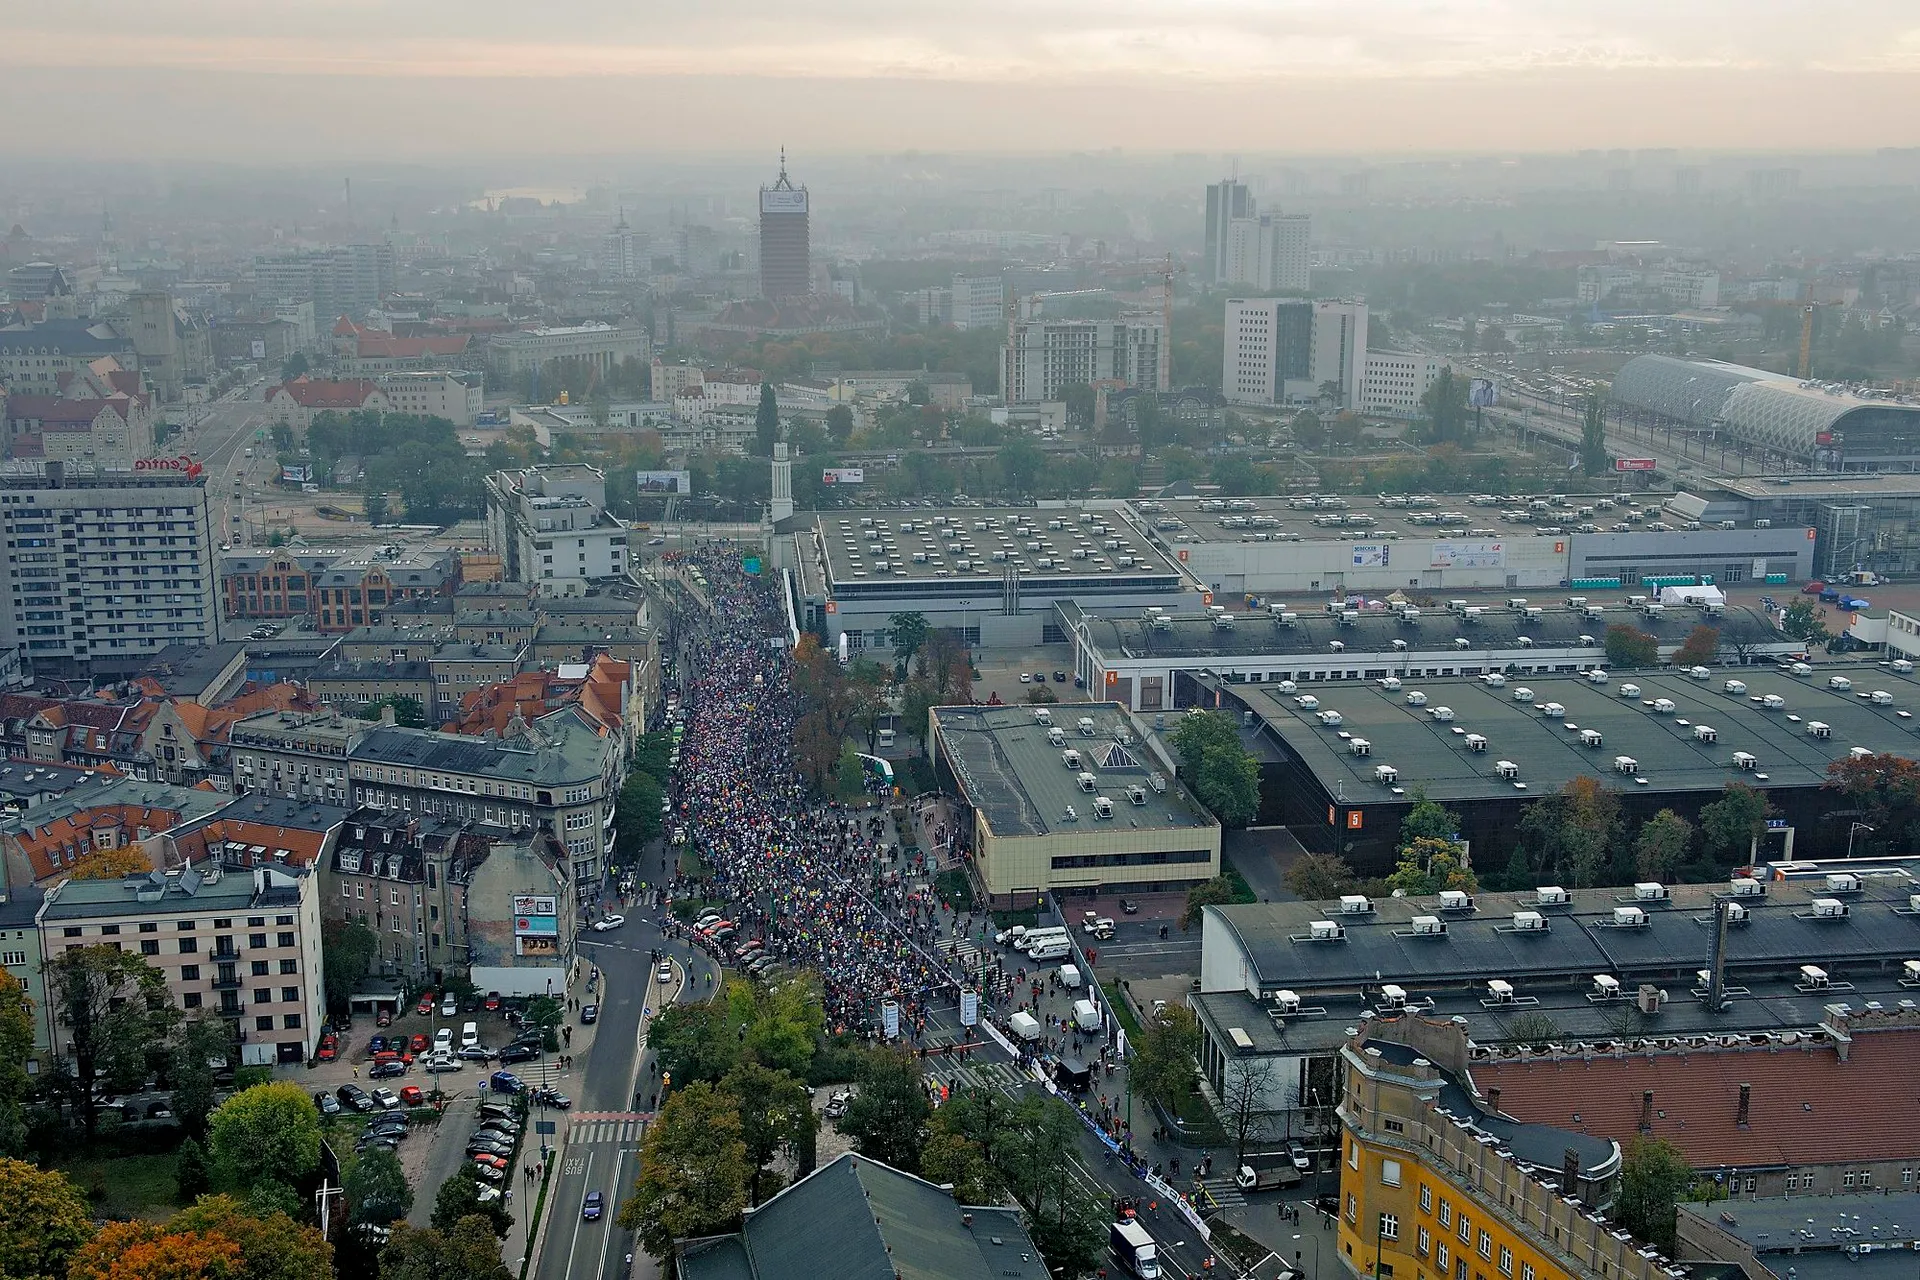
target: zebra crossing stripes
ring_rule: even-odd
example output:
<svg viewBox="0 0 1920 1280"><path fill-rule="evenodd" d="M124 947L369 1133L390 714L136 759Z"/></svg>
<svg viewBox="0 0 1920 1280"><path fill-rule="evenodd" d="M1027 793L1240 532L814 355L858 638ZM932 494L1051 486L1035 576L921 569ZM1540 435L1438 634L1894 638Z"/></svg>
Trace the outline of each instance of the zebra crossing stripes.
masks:
<svg viewBox="0 0 1920 1280"><path fill-rule="evenodd" d="M1242 1207L1247 1203L1245 1195L1230 1176L1202 1179L1199 1201L1202 1207L1221 1210Z"/></svg>
<svg viewBox="0 0 1920 1280"><path fill-rule="evenodd" d="M570 1142L588 1144L617 1143L621 1144L636 1143L643 1137L646 1121L651 1118L651 1113L619 1112L586 1112L569 1117L566 1136Z"/></svg>
<svg viewBox="0 0 1920 1280"><path fill-rule="evenodd" d="M1018 1097L1027 1078L1014 1063L1000 1061L966 1065L934 1068L931 1074L951 1087L956 1085L973 1090L996 1089L1012 1097Z"/></svg>

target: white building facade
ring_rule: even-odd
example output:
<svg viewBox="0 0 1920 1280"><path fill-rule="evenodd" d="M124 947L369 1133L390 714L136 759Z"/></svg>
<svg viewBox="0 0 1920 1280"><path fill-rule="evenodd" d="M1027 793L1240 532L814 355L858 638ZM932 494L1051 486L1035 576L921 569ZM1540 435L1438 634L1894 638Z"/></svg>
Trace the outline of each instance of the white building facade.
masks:
<svg viewBox="0 0 1920 1280"><path fill-rule="evenodd" d="M1228 225L1222 283L1247 286L1258 290L1308 292L1311 282L1310 215L1262 215L1256 218L1235 219Z"/></svg>
<svg viewBox="0 0 1920 1280"><path fill-rule="evenodd" d="M497 334L490 341L487 355L495 372L509 377L559 359L586 361L606 372L619 362L650 358L651 350L648 332L644 328L597 322L573 326L540 328Z"/></svg>
<svg viewBox="0 0 1920 1280"><path fill-rule="evenodd" d="M1165 322L1159 314L1137 313L1111 321L1017 319L1009 325L1009 340L1002 350L1002 386L1007 404L1040 403L1061 400L1068 385L1108 383L1128 388L1164 391L1169 389Z"/></svg>
<svg viewBox="0 0 1920 1280"><path fill-rule="evenodd" d="M482 406L484 378L479 373L456 373L434 370L388 372L375 380L393 412L447 418L457 427L472 427Z"/></svg>
<svg viewBox="0 0 1920 1280"><path fill-rule="evenodd" d="M1408 418L1418 416L1421 398L1448 363L1440 357L1422 353L1367 351L1365 355L1365 367L1359 409L1361 413Z"/></svg>
<svg viewBox="0 0 1920 1280"><path fill-rule="evenodd" d="M1223 394L1230 403L1267 406L1330 400L1339 408L1358 408L1361 403L1366 364L1367 304L1354 300L1228 299L1222 373Z"/></svg>
<svg viewBox="0 0 1920 1280"><path fill-rule="evenodd" d="M606 510L604 473L581 463L497 472L486 478L488 548L502 555L507 580L528 583L543 595L583 595L590 582L626 577L628 524Z"/></svg>

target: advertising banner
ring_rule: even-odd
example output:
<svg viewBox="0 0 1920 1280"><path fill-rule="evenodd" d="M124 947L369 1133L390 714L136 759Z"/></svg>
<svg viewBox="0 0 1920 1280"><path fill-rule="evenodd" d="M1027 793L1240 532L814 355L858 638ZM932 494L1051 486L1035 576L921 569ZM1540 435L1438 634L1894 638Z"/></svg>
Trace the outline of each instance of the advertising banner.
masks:
<svg viewBox="0 0 1920 1280"><path fill-rule="evenodd" d="M252 359L259 360L266 358L266 342L262 339L251 339L250 344L250 355Z"/></svg>
<svg viewBox="0 0 1920 1280"><path fill-rule="evenodd" d="M637 471L635 475L637 488L642 494L667 494L692 495L690 471Z"/></svg>
<svg viewBox="0 0 1920 1280"><path fill-rule="evenodd" d="M1482 378L1473 378L1469 385L1468 402L1471 407L1478 408L1491 407L1497 403L1497 389L1493 380Z"/></svg>
<svg viewBox="0 0 1920 1280"><path fill-rule="evenodd" d="M516 895L513 899L513 913L517 916L557 916L557 897L553 895Z"/></svg>
<svg viewBox="0 0 1920 1280"><path fill-rule="evenodd" d="M884 1037L890 1040L898 1038L900 1034L900 1010L897 1002L890 1000L884 1002L882 1007Z"/></svg>
<svg viewBox="0 0 1920 1280"><path fill-rule="evenodd" d="M289 464L282 467L282 480L291 483L311 483L314 479L312 464Z"/></svg>
<svg viewBox="0 0 1920 1280"><path fill-rule="evenodd" d="M830 468L822 471L822 483L827 485L846 484L864 484L864 468Z"/></svg>
<svg viewBox="0 0 1920 1280"><path fill-rule="evenodd" d="M1352 549L1352 568L1384 568L1390 566L1390 545L1383 543L1371 543L1369 544L1355 544Z"/></svg>
<svg viewBox="0 0 1920 1280"><path fill-rule="evenodd" d="M557 936L557 916L515 916L515 931L517 936Z"/></svg>
<svg viewBox="0 0 1920 1280"><path fill-rule="evenodd" d="M1618 472L1651 471L1656 470L1656 460L1651 458L1616 458L1614 462L1614 469Z"/></svg>
<svg viewBox="0 0 1920 1280"><path fill-rule="evenodd" d="M1505 550L1503 541L1450 541L1432 543L1429 568L1501 568L1505 566Z"/></svg>
<svg viewBox="0 0 1920 1280"><path fill-rule="evenodd" d="M962 990L960 998L960 1024L969 1027L979 1025L979 994L975 989L967 988Z"/></svg>
<svg viewBox="0 0 1920 1280"><path fill-rule="evenodd" d="M762 213L806 213L808 209L808 191L801 190L763 188L760 193L760 208Z"/></svg>

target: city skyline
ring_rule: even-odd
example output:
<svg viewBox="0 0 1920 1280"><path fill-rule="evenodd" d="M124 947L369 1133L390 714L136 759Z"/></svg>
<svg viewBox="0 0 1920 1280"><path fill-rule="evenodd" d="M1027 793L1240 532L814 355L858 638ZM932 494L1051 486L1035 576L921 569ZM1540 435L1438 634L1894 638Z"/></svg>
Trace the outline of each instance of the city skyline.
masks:
<svg viewBox="0 0 1920 1280"><path fill-rule="evenodd" d="M560 17L489 4L463 9L455 37L434 5L380 11L381 40L368 46L369 3L262 7L165 1L136 7L100 0L0 19L0 102L34 124L7 147L22 155L70 149L102 156L133 146L104 122L134 107L167 126L142 138L143 153L247 159L297 145L300 154L410 155L434 149L561 154L674 153L758 148L771 130L811 154L866 147L1030 151L1060 148L1334 150L1550 149L1585 146L1821 147L1908 144L1920 93L1920 18L1891 0L1844 0L1823 10L1819 41L1808 41L1802 8L1721 0L1690 6L1489 0L1439 6L1406 0L1259 6L1240 0L1135 0L1116 6L1073 0L1037 13L997 0L959 12L841 0L662 13L581 2ZM109 73L56 117L30 108L78 69ZM1113 109L1092 114L1053 110L1096 85L1114 90ZM1265 109L1246 112L1247 94L1258 93Z"/></svg>

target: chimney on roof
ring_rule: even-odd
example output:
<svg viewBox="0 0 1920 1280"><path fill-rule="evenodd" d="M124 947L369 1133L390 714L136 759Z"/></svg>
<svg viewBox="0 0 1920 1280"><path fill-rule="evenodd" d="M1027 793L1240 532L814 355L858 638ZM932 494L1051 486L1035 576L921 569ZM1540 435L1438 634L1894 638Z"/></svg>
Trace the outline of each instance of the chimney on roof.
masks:
<svg viewBox="0 0 1920 1280"><path fill-rule="evenodd" d="M1500 1104L1502 1092L1501 1087L1493 1086L1488 1089L1486 1094L1489 1110L1496 1115L1500 1115Z"/></svg>
<svg viewBox="0 0 1920 1280"><path fill-rule="evenodd" d="M1743 1129L1749 1127L1750 1116L1751 1084L1743 1081L1739 1086L1739 1093L1736 1120L1737 1126Z"/></svg>
<svg viewBox="0 0 1920 1280"><path fill-rule="evenodd" d="M396 724L396 717L394 705L390 701L381 707L381 724L390 726Z"/></svg>
<svg viewBox="0 0 1920 1280"><path fill-rule="evenodd" d="M1642 1104L1638 1127L1643 1132L1651 1132L1654 1115L1654 1093L1651 1089L1642 1091Z"/></svg>
<svg viewBox="0 0 1920 1280"><path fill-rule="evenodd" d="M1570 1145L1563 1149L1562 1183L1561 1193L1566 1196L1576 1196L1578 1192L1580 1168L1580 1157L1576 1148Z"/></svg>

